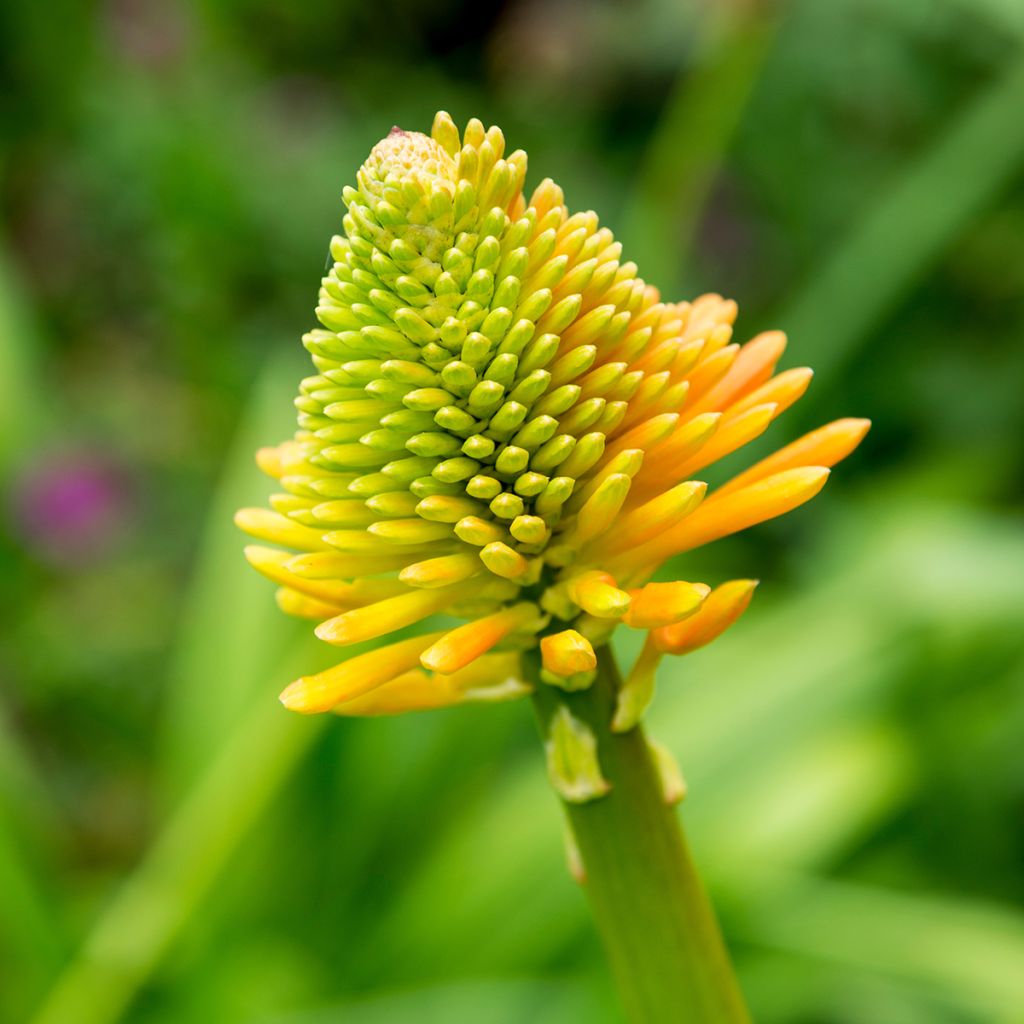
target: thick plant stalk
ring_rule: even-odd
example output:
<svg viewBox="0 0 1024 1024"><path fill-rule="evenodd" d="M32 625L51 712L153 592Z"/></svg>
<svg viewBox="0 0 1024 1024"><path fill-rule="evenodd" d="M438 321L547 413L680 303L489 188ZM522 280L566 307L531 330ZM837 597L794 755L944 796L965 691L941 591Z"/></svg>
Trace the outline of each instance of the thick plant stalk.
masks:
<svg viewBox="0 0 1024 1024"><path fill-rule="evenodd" d="M611 787L607 794L584 803L564 802L582 864L585 890L612 969L625 1011L631 1024L730 1024L750 1021L708 896L695 869L675 809L664 798L661 777L641 727L619 735L610 730L620 678L611 650L606 646L598 650L598 676L590 689L569 695L538 685L535 704L545 736L551 719L560 706L568 706L572 715L587 724L597 741L601 772Z"/></svg>

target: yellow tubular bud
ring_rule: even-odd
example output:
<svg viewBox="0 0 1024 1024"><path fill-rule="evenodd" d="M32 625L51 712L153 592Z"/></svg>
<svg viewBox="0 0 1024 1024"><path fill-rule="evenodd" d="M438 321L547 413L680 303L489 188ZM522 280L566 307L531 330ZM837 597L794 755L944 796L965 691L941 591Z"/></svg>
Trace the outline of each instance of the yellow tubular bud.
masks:
<svg viewBox="0 0 1024 1024"><path fill-rule="evenodd" d="M594 670L597 664L596 655L590 642L574 629L568 629L559 633L542 638L540 644L543 666L546 670L559 676L570 676Z"/></svg>
<svg viewBox="0 0 1024 1024"><path fill-rule="evenodd" d="M386 553L395 545L422 545L450 538L453 533L451 526L445 523L431 522L416 518L383 520L368 527L368 532L372 537L379 538L380 542L374 550Z"/></svg>
<svg viewBox="0 0 1024 1024"><path fill-rule="evenodd" d="M507 579L515 580L525 576L529 568L529 562L520 554L503 542L489 543L481 549L479 556L489 570L497 575Z"/></svg>
<svg viewBox="0 0 1024 1024"><path fill-rule="evenodd" d="M259 469L271 478L280 479L285 471L282 461L279 447L261 447L256 454L256 462Z"/></svg>
<svg viewBox="0 0 1024 1024"><path fill-rule="evenodd" d="M630 591L632 602L622 621L628 626L639 629L653 629L676 623L695 613L712 589L705 584L679 581L663 583L650 583L641 588Z"/></svg>
<svg viewBox="0 0 1024 1024"><path fill-rule="evenodd" d="M333 706L330 710L337 715L349 717L371 717L404 713L410 711L428 710L456 705L464 701L463 695L452 686L420 669L412 669L386 682L369 692Z"/></svg>
<svg viewBox="0 0 1024 1024"><path fill-rule="evenodd" d="M629 492L632 481L631 477L625 474L611 474L605 478L579 511L575 534L578 543L583 544L591 539L599 536L611 526L622 507Z"/></svg>
<svg viewBox="0 0 1024 1024"><path fill-rule="evenodd" d="M301 525L278 513L267 509L247 508L235 513L234 522L241 530L258 539L287 547L317 551L330 550L330 545L324 541L322 531Z"/></svg>
<svg viewBox="0 0 1024 1024"><path fill-rule="evenodd" d="M724 497L782 471L802 466L812 465L831 467L848 456L859 444L871 426L871 420L849 418L838 420L807 434L736 476L716 491L716 495Z"/></svg>
<svg viewBox="0 0 1024 1024"><path fill-rule="evenodd" d="M280 700L288 709L305 713L326 711L343 702L362 695L411 670L417 668L422 651L431 645L442 634L433 633L403 641L359 655L320 673L302 677L291 684L281 693Z"/></svg>
<svg viewBox="0 0 1024 1024"><path fill-rule="evenodd" d="M309 580L290 572L285 566L293 557L286 552L249 544L244 550L245 557L257 571L279 585L327 604L346 605L350 603L352 588L350 584L337 580Z"/></svg>
<svg viewBox="0 0 1024 1024"><path fill-rule="evenodd" d="M511 524L509 529L513 537L518 541L524 544L537 545L542 543L547 539L549 532L547 526L542 518L530 515L519 515Z"/></svg>
<svg viewBox="0 0 1024 1024"><path fill-rule="evenodd" d="M424 667L438 672L453 673L465 668L477 658L490 650L512 633L540 619L540 612L532 603L524 602L461 626L445 634L436 643L423 653L421 661Z"/></svg>
<svg viewBox="0 0 1024 1024"><path fill-rule="evenodd" d="M336 551L315 551L290 557L285 566L290 572L307 579L353 579L401 569L409 562L409 556L405 554L371 555L365 556L344 554Z"/></svg>
<svg viewBox="0 0 1024 1024"><path fill-rule="evenodd" d="M327 617L333 616L345 609L341 606L329 604L287 587L282 587L277 590L275 596L278 607L287 614L297 617L320 621Z"/></svg>
<svg viewBox="0 0 1024 1024"><path fill-rule="evenodd" d="M462 541L477 547L483 547L489 544L501 541L507 537L506 530L495 523L487 521L475 516L467 516L455 525L455 533Z"/></svg>
<svg viewBox="0 0 1024 1024"><path fill-rule="evenodd" d="M460 553L430 559L412 564L404 568L399 575L399 579L410 586L422 588L432 588L444 586L464 580L476 575L483 570L478 557L471 553Z"/></svg>
<svg viewBox="0 0 1024 1024"><path fill-rule="evenodd" d="M468 595L466 583L430 590L419 590L382 600L355 610L347 612L325 621L318 626L315 632L320 639L332 644L342 646L378 637L418 622L432 614L436 614Z"/></svg>
<svg viewBox="0 0 1024 1024"><path fill-rule="evenodd" d="M640 655L637 659L617 695L616 706L611 728L615 732L626 732L637 726L653 699L655 691L656 671L662 655L648 636Z"/></svg>
<svg viewBox="0 0 1024 1024"><path fill-rule="evenodd" d="M452 675L430 674L420 669L413 669L360 696L334 706L331 711L340 716L365 717L399 714L414 711L438 709L470 703L491 703L509 700L524 696L530 692L530 687L513 674L502 673L500 665L489 665L485 667L489 674L486 684L473 688L461 680L462 672ZM492 659L479 659L486 662Z"/></svg>
<svg viewBox="0 0 1024 1024"><path fill-rule="evenodd" d="M733 580L714 588L694 615L676 624L657 629L651 635L653 643L660 652L676 655L686 654L709 643L720 635L741 616L748 606L758 582L754 580Z"/></svg>
<svg viewBox="0 0 1024 1024"><path fill-rule="evenodd" d="M450 674L442 675L435 673L435 678L449 679L456 688L466 693L481 694L488 690L506 690L515 689L522 693L530 692L530 686L523 681L523 672L520 653L516 651L500 651L481 655L465 667Z"/></svg>
<svg viewBox="0 0 1024 1024"><path fill-rule="evenodd" d="M631 600L629 594L616 587L614 578L609 573L598 571L588 571L572 577L567 581L566 590L570 599L585 611L596 618L621 618L629 608Z"/></svg>

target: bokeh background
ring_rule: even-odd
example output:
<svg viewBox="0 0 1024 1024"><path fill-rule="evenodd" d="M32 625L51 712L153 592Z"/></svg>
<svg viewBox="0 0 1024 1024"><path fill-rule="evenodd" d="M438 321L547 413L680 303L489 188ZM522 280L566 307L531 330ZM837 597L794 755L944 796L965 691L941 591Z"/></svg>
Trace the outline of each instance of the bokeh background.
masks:
<svg viewBox="0 0 1024 1024"><path fill-rule="evenodd" d="M759 1021L775 1024L962 1024L1024 1021L1024 7L1016 0L818 0L775 4L685 0L508 0L504 3L155 0L12 2L0 6L0 479L0 1019L37 1024L383 1024L393 1022L612 1024L620 1019L582 897L563 869L558 807L547 789L526 704L361 722L289 717L274 699L282 684L323 658L305 625L283 620L268 585L246 567L230 513L269 492L251 464L254 447L285 437L329 236L340 227L340 195L368 148L394 124L426 130L436 108L498 124L531 155L530 183L555 176L573 208L596 208L649 278L673 298L715 289L740 301L739 335L778 325L792 336L785 364L817 367L812 391L770 433L773 446L841 414L873 417L873 433L809 508L687 558L686 579L762 578L747 617L719 644L664 666L651 728L679 758L692 788L683 812Z"/></svg>

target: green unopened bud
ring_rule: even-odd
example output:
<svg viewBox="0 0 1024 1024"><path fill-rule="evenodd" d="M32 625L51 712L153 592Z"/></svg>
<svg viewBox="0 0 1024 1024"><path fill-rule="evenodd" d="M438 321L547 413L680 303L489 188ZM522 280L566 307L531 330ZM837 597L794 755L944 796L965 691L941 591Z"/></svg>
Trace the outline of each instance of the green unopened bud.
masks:
<svg viewBox="0 0 1024 1024"><path fill-rule="evenodd" d="M548 774L553 788L569 803L585 803L603 796L612 788L601 772L598 759L597 742L591 730L584 722L573 716L565 705L561 705L550 720L546 745Z"/></svg>

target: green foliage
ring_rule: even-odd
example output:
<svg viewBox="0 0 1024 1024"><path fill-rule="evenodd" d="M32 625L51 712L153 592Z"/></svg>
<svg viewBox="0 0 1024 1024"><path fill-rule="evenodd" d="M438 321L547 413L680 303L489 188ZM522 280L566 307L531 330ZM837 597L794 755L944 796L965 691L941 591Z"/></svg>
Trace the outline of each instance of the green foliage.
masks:
<svg viewBox="0 0 1024 1024"><path fill-rule="evenodd" d="M275 609L270 588L245 566L229 513L266 495L250 452L281 437L341 186L391 123L427 130L435 108L500 124L531 156L530 183L551 173L576 208L599 208L655 283L689 292L710 287L739 299L743 336L768 323L791 330L794 353L822 370L808 397L771 432L774 443L840 414L872 416L876 427L812 509L678 561L685 578L762 577L751 610L725 640L663 667L650 729L680 760L691 791L682 813L723 917L756 1018L769 1024L1017 1021L1024 1001L1021 744L1024 739L1024 537L1020 527L1024 290L1022 23L1012 2L849 0L706 18L698 4L392 5L385 16L355 4L76 4L7 4L0 195L5 221L0 268L0 468L6 510L0 529L0 897L0 1019L41 1024L455 1021L618 1021L582 896L562 869L561 828L527 706L511 705L358 722L289 718L275 703L280 686L325 654Z"/></svg>

